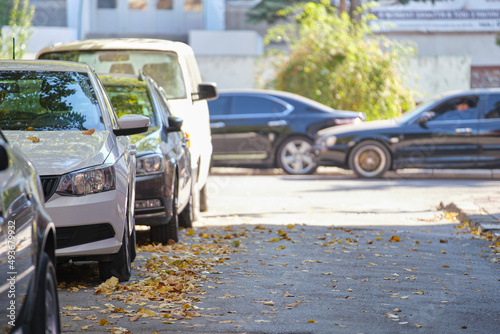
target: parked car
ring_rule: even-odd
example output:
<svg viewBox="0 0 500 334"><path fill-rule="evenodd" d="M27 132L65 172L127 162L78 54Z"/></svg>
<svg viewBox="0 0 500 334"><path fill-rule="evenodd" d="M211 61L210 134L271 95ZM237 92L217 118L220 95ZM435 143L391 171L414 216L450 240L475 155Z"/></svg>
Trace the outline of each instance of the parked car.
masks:
<svg viewBox="0 0 500 334"><path fill-rule="evenodd" d="M228 167L257 167L270 168L279 167L289 174L311 174L315 172L317 165L311 151L315 134L321 129L338 125L361 122L365 119L364 114L356 112L335 110L317 102L295 94L272 90L220 90L218 99L207 102L209 106L213 146L213 166Z"/></svg>
<svg viewBox="0 0 500 334"><path fill-rule="evenodd" d="M100 276L104 279L114 276L122 281L130 279L131 265L135 250L134 198L136 169L135 152L128 136L147 131L150 118L138 115L124 115L118 119L102 85L92 68L85 64L56 61L35 61L17 60L13 61L0 61L0 126L8 140L30 159L41 177L46 208L55 223L57 234L57 245L56 256L61 260L98 260Z"/></svg>
<svg viewBox="0 0 500 334"><path fill-rule="evenodd" d="M33 165L20 151L10 145L0 130L0 270L0 306L2 310L0 320L0 326L3 332L35 333L39 332L50 333L60 333L60 326L56 273L55 268L55 226L45 209L41 183ZM4 87L0 87L0 98L5 92Z"/></svg>
<svg viewBox="0 0 500 334"><path fill-rule="evenodd" d="M208 211L207 182L212 152L212 146L209 119L209 113L206 101L217 97L216 85L212 83L202 82L201 76L195 56L191 47L184 43L158 39L132 38L110 38L108 39L92 39L62 43L57 43L39 51L37 58L41 59L64 60L83 62L91 65L99 73L121 73L138 75L142 72L155 80L165 91L170 102L172 114L183 119L183 131L190 135L190 149L194 179L193 185L194 207L194 215L197 219L199 211Z"/></svg>
<svg viewBox="0 0 500 334"><path fill-rule="evenodd" d="M168 101L156 83L150 77L123 75L109 75L98 75L109 96L115 112L119 116L130 114L143 115L150 119L150 127L148 132L131 136L131 140L136 146L137 152L136 157L137 165L136 172L135 215L136 225L150 225L150 241L167 244L169 240L178 241L178 226L191 227L193 219L193 201L191 191L191 164L187 138L181 130L182 119L171 115Z"/></svg>
<svg viewBox="0 0 500 334"><path fill-rule="evenodd" d="M435 97L402 115L400 118L392 120L367 122L363 124L327 129L319 132L314 148L319 165L336 166L351 169L361 178L380 178L386 171L407 168L499 168L500 161L500 89L479 89L447 93Z"/></svg>

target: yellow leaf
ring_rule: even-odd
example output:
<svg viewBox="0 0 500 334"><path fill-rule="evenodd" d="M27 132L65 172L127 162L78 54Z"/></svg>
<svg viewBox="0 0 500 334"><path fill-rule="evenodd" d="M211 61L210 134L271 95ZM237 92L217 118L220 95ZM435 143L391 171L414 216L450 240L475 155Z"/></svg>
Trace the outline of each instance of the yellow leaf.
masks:
<svg viewBox="0 0 500 334"><path fill-rule="evenodd" d="M83 131L82 134L87 135L92 135L95 131L95 129L88 129L90 130Z"/></svg>
<svg viewBox="0 0 500 334"><path fill-rule="evenodd" d="M277 238L273 238L269 240L267 241L269 242L278 242L278 239Z"/></svg>
<svg viewBox="0 0 500 334"><path fill-rule="evenodd" d="M315 323L317 322L313 319L311 319L307 321L309 322L307 323Z"/></svg>
<svg viewBox="0 0 500 334"><path fill-rule="evenodd" d="M187 233L186 231L186 236L190 236L194 235L194 233L193 229L189 228L191 229L188 229Z"/></svg>
<svg viewBox="0 0 500 334"><path fill-rule="evenodd" d="M441 250L440 253L445 254L447 253L443 250Z"/></svg>
<svg viewBox="0 0 500 334"><path fill-rule="evenodd" d="M389 241L390 242L399 242L402 240L397 236L392 236Z"/></svg>
<svg viewBox="0 0 500 334"><path fill-rule="evenodd" d="M444 265L441 267L446 268L450 268L449 265Z"/></svg>
<svg viewBox="0 0 500 334"><path fill-rule="evenodd" d="M295 224L290 224L285 227L288 229L293 229L295 226Z"/></svg>
<svg viewBox="0 0 500 334"><path fill-rule="evenodd" d="M40 142L40 139L35 136L28 136L27 139L33 141L31 142L36 143Z"/></svg>
<svg viewBox="0 0 500 334"><path fill-rule="evenodd" d="M109 323L107 319L103 318L102 318L99 323L100 326L104 326L109 325Z"/></svg>

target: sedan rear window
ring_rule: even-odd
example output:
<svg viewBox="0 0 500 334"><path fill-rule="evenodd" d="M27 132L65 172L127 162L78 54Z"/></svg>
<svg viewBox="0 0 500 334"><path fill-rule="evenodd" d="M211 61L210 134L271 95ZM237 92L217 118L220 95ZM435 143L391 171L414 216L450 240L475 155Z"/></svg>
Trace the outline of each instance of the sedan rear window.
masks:
<svg viewBox="0 0 500 334"><path fill-rule="evenodd" d="M91 82L86 74L74 72L14 71L2 71L0 75L0 129L7 130L42 131L47 130L105 130L101 117L100 109Z"/></svg>

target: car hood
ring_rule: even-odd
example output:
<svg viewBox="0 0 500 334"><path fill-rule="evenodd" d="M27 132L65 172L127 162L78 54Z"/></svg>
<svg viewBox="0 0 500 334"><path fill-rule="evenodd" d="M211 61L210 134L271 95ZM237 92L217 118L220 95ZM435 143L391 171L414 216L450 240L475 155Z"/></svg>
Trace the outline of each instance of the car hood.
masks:
<svg viewBox="0 0 500 334"><path fill-rule="evenodd" d="M353 134L358 132L382 130L386 130L396 128L399 124L394 120L383 120L381 121L370 121L361 123L338 126L333 127L321 130L317 135L323 136L334 135L349 134Z"/></svg>
<svg viewBox="0 0 500 334"><path fill-rule="evenodd" d="M39 175L61 175L70 172L88 167L99 165L103 163L113 147L113 138L108 131L97 131L90 135L86 135L79 131L3 131L9 142L17 147L26 155L36 168Z"/></svg>
<svg viewBox="0 0 500 334"><path fill-rule="evenodd" d="M136 149L138 153L142 152L151 151L158 151L161 141L161 129L155 128L151 129L151 127L147 132L139 134L133 135L131 137L131 143L136 144Z"/></svg>

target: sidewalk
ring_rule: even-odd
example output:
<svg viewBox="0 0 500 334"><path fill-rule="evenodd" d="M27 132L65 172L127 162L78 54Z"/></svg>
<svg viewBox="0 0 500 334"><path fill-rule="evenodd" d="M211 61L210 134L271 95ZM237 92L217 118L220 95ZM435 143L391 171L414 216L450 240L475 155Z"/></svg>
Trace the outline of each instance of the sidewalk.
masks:
<svg viewBox="0 0 500 334"><path fill-rule="evenodd" d="M457 212L461 221L469 222L470 226L481 232L490 232L490 234L500 240L500 192L483 197L477 198L472 201L451 203L447 204L441 203L441 207L448 212Z"/></svg>

